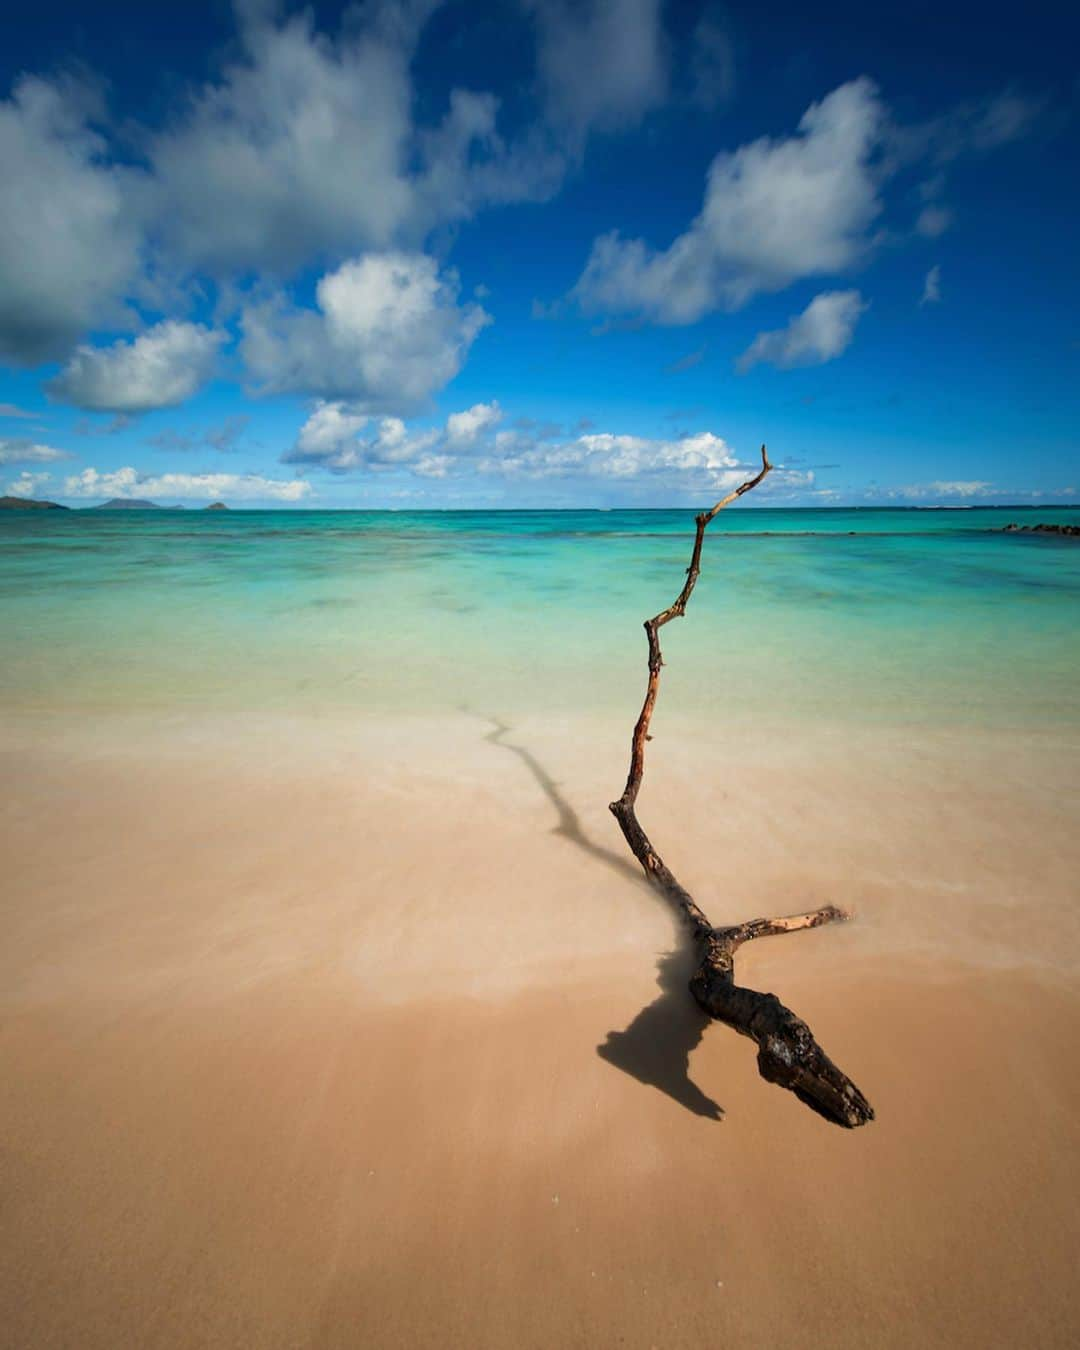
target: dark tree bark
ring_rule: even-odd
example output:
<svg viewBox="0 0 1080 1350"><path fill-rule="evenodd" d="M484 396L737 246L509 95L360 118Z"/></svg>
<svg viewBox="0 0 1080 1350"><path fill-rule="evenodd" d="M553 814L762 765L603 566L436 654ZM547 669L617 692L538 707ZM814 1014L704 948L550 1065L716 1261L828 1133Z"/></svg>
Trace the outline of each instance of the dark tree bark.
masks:
<svg viewBox="0 0 1080 1350"><path fill-rule="evenodd" d="M682 617L699 577L704 531L721 510L762 482L772 468L763 445L761 471L696 518L696 533L685 585L672 605L644 623L648 641L648 678L644 702L633 731L629 774L621 797L609 806L648 880L672 903L688 925L701 961L688 987L705 1014L728 1025L757 1042L759 1070L763 1078L793 1091L800 1099L830 1121L852 1129L874 1119L873 1109L858 1088L837 1068L817 1044L808 1026L774 996L737 986L734 976L734 956L740 945L755 938L798 931L849 917L833 905L787 917L754 920L734 927L714 928L691 896L662 860L636 817L636 803L642 785L649 728L657 698L663 661L659 638L660 629L674 618Z"/></svg>

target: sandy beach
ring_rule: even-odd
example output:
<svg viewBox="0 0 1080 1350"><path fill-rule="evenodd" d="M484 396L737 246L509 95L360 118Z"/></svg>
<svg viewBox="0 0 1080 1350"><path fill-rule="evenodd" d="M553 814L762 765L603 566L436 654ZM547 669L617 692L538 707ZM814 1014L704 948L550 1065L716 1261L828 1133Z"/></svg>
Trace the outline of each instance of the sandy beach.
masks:
<svg viewBox="0 0 1080 1350"><path fill-rule="evenodd" d="M528 719L506 730L475 712L438 719L15 716L4 729L5 800L0 831L6 874L2 968L3 1343L14 1347L678 1345L1072 1345L1080 1328L1073 1272L1080 1170L1073 1048L1079 1028L1075 746L1066 735L865 729L853 756L849 737L825 726L782 736L764 718L725 730L662 725L640 809L657 842L717 923L834 901L855 911L852 924L755 943L738 958L741 982L780 993L875 1104L878 1120L856 1133L833 1128L757 1075L752 1044L696 1014L671 916L638 878L605 807L625 770L618 720Z"/></svg>

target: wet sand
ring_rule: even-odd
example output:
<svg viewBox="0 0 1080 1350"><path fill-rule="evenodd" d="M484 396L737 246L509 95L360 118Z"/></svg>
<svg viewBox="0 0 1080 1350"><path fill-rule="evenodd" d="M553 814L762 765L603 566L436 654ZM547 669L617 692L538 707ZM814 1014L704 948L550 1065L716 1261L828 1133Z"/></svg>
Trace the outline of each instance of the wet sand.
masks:
<svg viewBox="0 0 1080 1350"><path fill-rule="evenodd" d="M871 727L805 731L739 723L724 734L662 724L640 812L667 859L717 922L835 902L856 910L852 924L752 944L738 959L741 982L778 992L873 1101L879 1119L856 1133L833 1128L757 1075L752 1044L700 1019L686 992L677 929L629 864L604 805L621 784L625 727L539 720L506 731L467 713L438 721L17 717L3 731L4 944L0 956L0 1151L4 1219L0 1241L1 1342L15 1346L912 1346L1074 1345L1080 1330L1074 1275L1080 1162L1075 1053L1080 1020L1076 745L1066 736Z"/></svg>

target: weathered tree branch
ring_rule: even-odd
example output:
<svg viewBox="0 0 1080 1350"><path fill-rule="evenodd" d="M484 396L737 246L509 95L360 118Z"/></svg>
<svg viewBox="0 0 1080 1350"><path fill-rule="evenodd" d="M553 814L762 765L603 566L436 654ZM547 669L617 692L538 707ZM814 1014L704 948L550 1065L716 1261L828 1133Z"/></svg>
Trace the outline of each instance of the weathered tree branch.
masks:
<svg viewBox="0 0 1080 1350"><path fill-rule="evenodd" d="M734 927L714 928L695 901L662 860L638 821L635 809L644 774L645 754L663 663L658 631L671 620L683 616L698 579L705 530L720 511L762 482L772 468L763 445L761 470L696 519L696 533L685 585L673 603L644 624L648 640L648 680L643 705L633 731L629 772L622 796L610 805L629 846L649 881L672 903L688 925L702 958L688 988L704 1012L754 1040L758 1046L758 1067L763 1078L793 1091L802 1101L835 1123L852 1129L873 1119L873 1109L857 1087L833 1064L817 1044L808 1026L771 994L763 994L734 984L734 954L743 943L761 937L796 931L849 917L833 905L789 917L754 920Z"/></svg>

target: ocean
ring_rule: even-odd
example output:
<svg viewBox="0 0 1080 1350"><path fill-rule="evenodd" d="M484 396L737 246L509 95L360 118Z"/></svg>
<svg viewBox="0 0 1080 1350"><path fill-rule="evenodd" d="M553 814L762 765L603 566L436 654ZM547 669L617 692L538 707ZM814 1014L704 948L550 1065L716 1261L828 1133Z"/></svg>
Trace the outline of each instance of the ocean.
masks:
<svg viewBox="0 0 1080 1350"><path fill-rule="evenodd" d="M238 709L369 716L478 710L495 717L636 709L644 673L643 619L669 604L682 584L694 530L692 509L652 510L398 512L282 511L10 512L0 518L0 697L6 710L85 712ZM686 620L665 630L664 714L687 719L820 720L1017 727L1080 723L1080 542L1071 538L1002 532L1008 521L1080 522L1080 510L746 509L735 505L715 520L706 537L702 575Z"/></svg>

